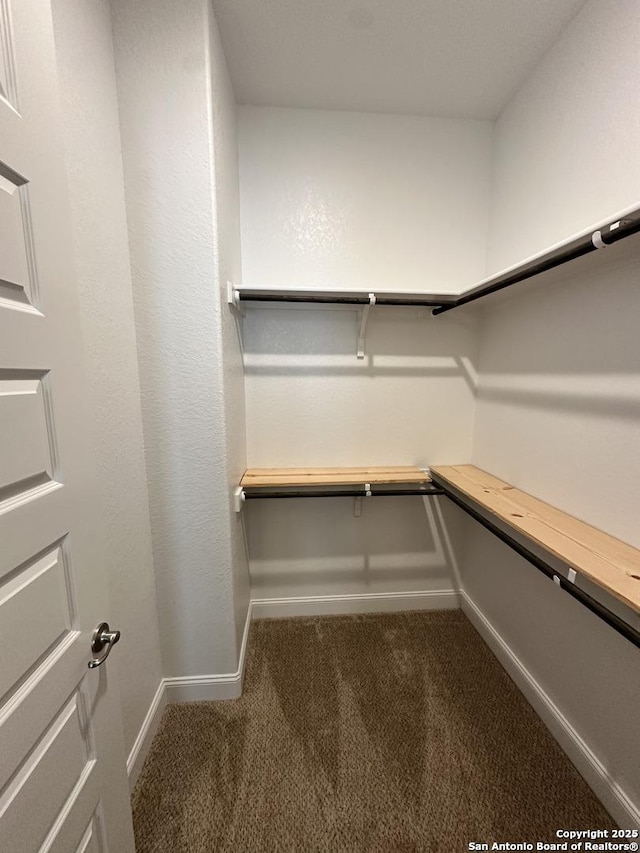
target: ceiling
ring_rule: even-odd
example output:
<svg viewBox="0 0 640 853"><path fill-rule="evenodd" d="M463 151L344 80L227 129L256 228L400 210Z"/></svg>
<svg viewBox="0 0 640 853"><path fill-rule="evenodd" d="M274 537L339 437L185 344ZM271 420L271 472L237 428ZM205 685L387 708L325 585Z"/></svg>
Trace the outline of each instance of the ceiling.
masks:
<svg viewBox="0 0 640 853"><path fill-rule="evenodd" d="M584 0L213 0L237 100L243 104L349 110L488 119L496 118L568 22L584 4Z"/></svg>

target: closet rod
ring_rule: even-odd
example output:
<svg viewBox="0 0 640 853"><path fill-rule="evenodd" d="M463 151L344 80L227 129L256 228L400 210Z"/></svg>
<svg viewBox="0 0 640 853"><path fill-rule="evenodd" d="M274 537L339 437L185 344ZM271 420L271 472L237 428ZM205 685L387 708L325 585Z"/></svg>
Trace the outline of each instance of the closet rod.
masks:
<svg viewBox="0 0 640 853"><path fill-rule="evenodd" d="M351 295L346 296L318 294L283 293L273 294L264 294L257 292L243 291L238 288L238 299L242 302L270 302L322 304L371 305L369 294L355 296ZM422 298L408 298L381 296L375 293L375 305L421 307L434 307L446 304L443 299L437 295L429 295ZM454 306L453 299L450 304Z"/></svg>
<svg viewBox="0 0 640 853"><path fill-rule="evenodd" d="M460 296L452 303L439 305L431 313L436 316L518 283L580 257L613 244L640 231L640 208L636 208L595 230L591 230L587 233L573 239L486 280Z"/></svg>
<svg viewBox="0 0 640 853"><path fill-rule="evenodd" d="M408 488L378 489L374 487L369 490L351 488L343 490L335 489L300 489L284 490L260 488L253 489L247 488L243 489L245 500L277 498L277 499L288 498L344 497L361 497L406 496L435 496L445 494L442 488L431 485L426 488Z"/></svg>
<svg viewBox="0 0 640 853"><path fill-rule="evenodd" d="M536 555L510 535L494 524L448 488L443 486L444 495L499 539L510 547L541 572L556 583L565 591L580 602L588 609L638 648L640 648L640 632L627 623L616 614L587 593L559 574L541 558Z"/></svg>

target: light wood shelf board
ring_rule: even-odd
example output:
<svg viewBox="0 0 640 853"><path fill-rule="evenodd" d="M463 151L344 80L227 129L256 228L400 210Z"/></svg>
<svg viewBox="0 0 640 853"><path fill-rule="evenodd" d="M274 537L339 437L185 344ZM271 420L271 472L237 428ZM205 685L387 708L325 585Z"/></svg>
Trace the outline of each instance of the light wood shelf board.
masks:
<svg viewBox="0 0 640 853"><path fill-rule="evenodd" d="M430 477L425 471L415 466L386 466L378 467L312 468L262 468L248 469L242 477L240 485L245 488L265 488L277 486L284 487L344 485L410 483L430 482Z"/></svg>
<svg viewBox="0 0 640 853"><path fill-rule="evenodd" d="M583 575L622 601L636 612L640 612L640 550L514 487L471 465L433 467L433 471L448 483L474 500L481 506Z"/></svg>

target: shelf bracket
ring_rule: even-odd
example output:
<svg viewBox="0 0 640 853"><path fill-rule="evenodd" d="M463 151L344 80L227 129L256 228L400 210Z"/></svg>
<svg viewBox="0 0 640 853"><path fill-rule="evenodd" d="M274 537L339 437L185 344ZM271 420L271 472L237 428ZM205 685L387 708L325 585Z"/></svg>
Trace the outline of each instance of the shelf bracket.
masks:
<svg viewBox="0 0 640 853"><path fill-rule="evenodd" d="M240 513L242 511L246 498L244 490L240 485L234 489L233 493L234 503L234 509L236 513Z"/></svg>
<svg viewBox="0 0 640 853"><path fill-rule="evenodd" d="M357 359L364 359L365 352L364 351L367 326L370 307L376 304L376 298L374 293L369 293L369 303L362 309L361 320L357 343Z"/></svg>
<svg viewBox="0 0 640 853"><path fill-rule="evenodd" d="M364 495L359 495L354 498L354 517L360 517L362 513L362 503L363 497L372 497L371 484L367 483L364 486Z"/></svg>
<svg viewBox="0 0 640 853"><path fill-rule="evenodd" d="M243 307L240 300L240 294L238 288L235 287L231 281L227 281L227 301L233 310L241 314L244 313Z"/></svg>

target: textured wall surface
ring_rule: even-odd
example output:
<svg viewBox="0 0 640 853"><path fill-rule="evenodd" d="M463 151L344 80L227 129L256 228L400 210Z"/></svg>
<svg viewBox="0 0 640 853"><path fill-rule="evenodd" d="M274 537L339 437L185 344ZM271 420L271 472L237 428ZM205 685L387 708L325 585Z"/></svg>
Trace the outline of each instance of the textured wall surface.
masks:
<svg viewBox="0 0 640 853"><path fill-rule="evenodd" d="M221 345L224 397L224 421L220 428L224 430L227 472L227 509L230 538L233 597L237 648L241 645L249 601L249 572L248 559L241 519L232 505L232 496L246 467L246 431L245 386L241 339L236 319L227 302L227 281L239 286L242 282L237 115L234 95L214 14L209 6L209 31L208 56L211 91L210 116L214 153L215 208L217 261L215 286L218 292L221 318Z"/></svg>
<svg viewBox="0 0 640 853"><path fill-rule="evenodd" d="M473 457L481 466L601 528L640 547L637 508L640 504L640 356L637 345L637 321L640 311L640 291L637 284L638 236L563 268L562 276L553 272L487 311L482 327Z"/></svg>
<svg viewBox="0 0 640 853"><path fill-rule="evenodd" d="M381 307L370 311L364 360L355 358L360 312L340 309L336 311L248 309L244 325L247 401L248 454L251 467L389 464L433 464L470 456L475 382L476 343L474 318L453 314L439 318L430 317L427 309Z"/></svg>
<svg viewBox="0 0 640 853"><path fill-rule="evenodd" d="M240 107L240 139L243 273L245 285L315 286L453 292L471 284L484 271L489 190L492 124L488 122L311 110Z"/></svg>
<svg viewBox="0 0 640 853"><path fill-rule="evenodd" d="M436 508L439 501L448 537L458 540L465 533L456 510L439 498L390 497L363 500L361 517L354 517L354 500L347 498L286 500L286 512L274 501L253 502L247 507L251 564L252 597L257 600L366 595L391 596L389 609L405 609L407 598L394 599L395 594L447 592L458 588ZM350 603L339 603L337 608L358 610L358 603L352 599ZM446 606L437 596L432 605L437 609ZM376 609L380 602L374 601L369 607Z"/></svg>
<svg viewBox="0 0 640 853"><path fill-rule="evenodd" d="M586 4L496 122L493 192L488 259L488 274L518 261L640 201L640 159L636 153L640 131L638 45L640 41L640 17L636 0L609 0L605 4L591 1Z"/></svg>
<svg viewBox="0 0 640 853"><path fill-rule="evenodd" d="M233 262L223 252L218 235L212 114L215 68L209 60L211 20L206 0L190 0L186 3L114 0L114 24L127 200L154 554L165 676L183 676L236 671L238 655L234 580L229 512L229 460L225 421L225 390L218 272ZM221 92L217 92L218 116L224 116Z"/></svg>
<svg viewBox="0 0 640 853"><path fill-rule="evenodd" d="M136 345L133 312L118 113L109 3L105 0L54 0L53 6L70 191L75 258L90 385L89 408L93 414L94 442L101 489L94 497L107 528L109 580L111 608L103 617L122 631L122 640L108 665L116 672L122 705L126 752L130 751L162 677L153 568Z"/></svg>
<svg viewBox="0 0 640 853"><path fill-rule="evenodd" d="M491 127L488 123L243 107L240 111L240 156L243 271L245 285L325 286L359 288L455 290L483 276L489 191ZM374 308L369 315L365 360L355 359L359 311L247 308L244 324L248 459L251 467L412 464L426 465L470 459L473 418L477 327L470 315L432 318L427 309ZM253 596L263 598L391 592L450 588L452 581L435 532L419 499L377 499L364 504L362 518L354 518L351 501L257 502L247 505Z"/></svg>
<svg viewBox="0 0 640 853"><path fill-rule="evenodd" d="M640 503L640 358L637 340L640 294L637 283L638 236L566 266L487 305L480 336L479 380L473 463L639 547L638 510ZM640 20L635 2L590 3L583 10L498 122L494 202L489 257L494 270L640 199L640 173L636 148L640 118L638 106ZM576 729L628 797L640 808L637 650L506 548L475 527L463 576L465 589Z"/></svg>

